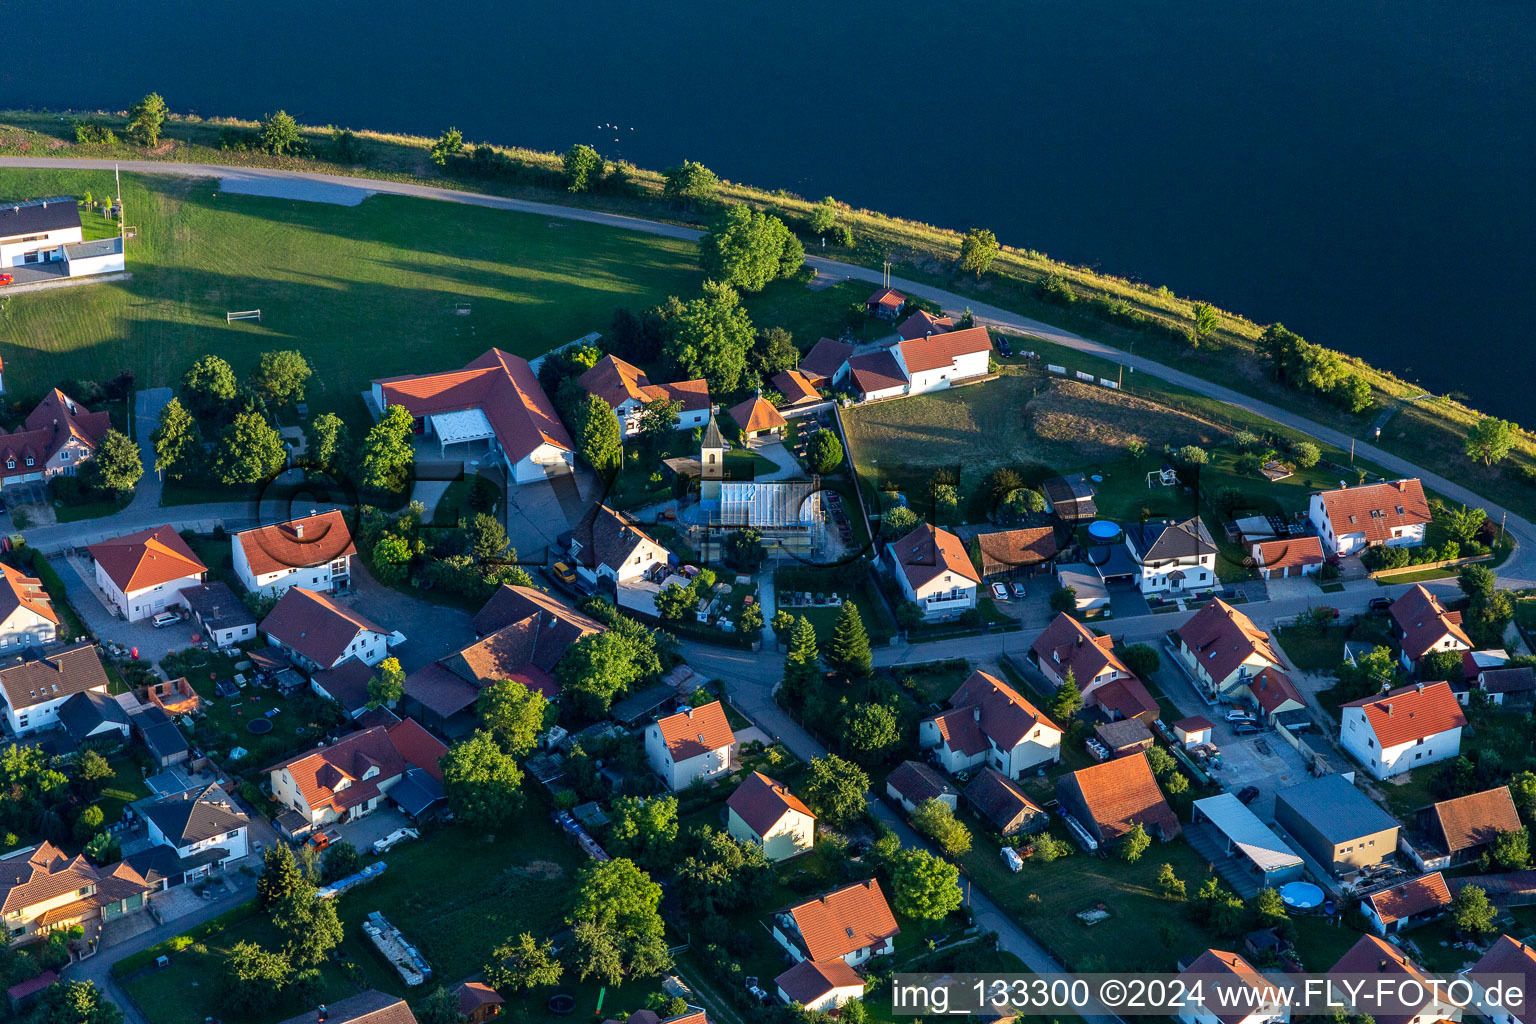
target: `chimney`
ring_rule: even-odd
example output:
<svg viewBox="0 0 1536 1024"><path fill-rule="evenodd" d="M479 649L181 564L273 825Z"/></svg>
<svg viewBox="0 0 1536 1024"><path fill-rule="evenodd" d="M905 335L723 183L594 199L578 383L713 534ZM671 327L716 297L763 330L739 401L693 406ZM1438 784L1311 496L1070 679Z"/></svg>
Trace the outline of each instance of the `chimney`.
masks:
<svg viewBox="0 0 1536 1024"><path fill-rule="evenodd" d="M297 523L294 527L296 538L301 539L303 538L304 531L304 527L302 523Z"/></svg>
<svg viewBox="0 0 1536 1024"><path fill-rule="evenodd" d="M973 720L979 722L980 718L980 708L978 704L973 710Z"/></svg>
<svg viewBox="0 0 1536 1024"><path fill-rule="evenodd" d="M1387 959L1380 959L1378 965L1378 972L1383 972L1387 969L1388 963Z"/></svg>
<svg viewBox="0 0 1536 1024"><path fill-rule="evenodd" d="M1416 692L1422 693L1424 689L1424 683L1419 681L1416 685Z"/></svg>
<svg viewBox="0 0 1536 1024"><path fill-rule="evenodd" d="M1396 483L1397 489L1402 493L1406 493L1406 480L1398 480Z"/></svg>
<svg viewBox="0 0 1536 1024"><path fill-rule="evenodd" d="M1389 702L1382 702L1380 706L1386 715L1391 716L1392 714L1392 704Z"/></svg>

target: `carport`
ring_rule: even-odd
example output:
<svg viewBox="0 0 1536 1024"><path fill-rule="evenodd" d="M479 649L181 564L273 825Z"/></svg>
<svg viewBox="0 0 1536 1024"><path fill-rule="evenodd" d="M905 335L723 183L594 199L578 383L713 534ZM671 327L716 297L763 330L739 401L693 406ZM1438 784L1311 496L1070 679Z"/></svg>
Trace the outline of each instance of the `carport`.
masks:
<svg viewBox="0 0 1536 1024"><path fill-rule="evenodd" d="M1187 837L1197 850L1209 858L1220 873L1243 895L1250 895L1261 887L1275 887L1302 877L1305 867L1303 860L1232 793L1224 793L1194 802L1191 828L1186 831Z"/></svg>
<svg viewBox="0 0 1536 1024"><path fill-rule="evenodd" d="M437 438L440 448L440 455L446 457L446 447L455 444L471 444L478 441L488 441L488 447L494 448L495 432L484 412L477 408L442 413L430 414L426 417L430 425L432 435Z"/></svg>

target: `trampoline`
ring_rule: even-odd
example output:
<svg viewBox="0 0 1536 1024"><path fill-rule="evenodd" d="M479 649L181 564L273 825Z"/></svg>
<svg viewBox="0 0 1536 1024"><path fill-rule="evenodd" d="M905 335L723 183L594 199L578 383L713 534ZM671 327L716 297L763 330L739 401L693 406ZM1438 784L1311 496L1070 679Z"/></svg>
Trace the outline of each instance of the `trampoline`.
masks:
<svg viewBox="0 0 1536 1024"><path fill-rule="evenodd" d="M1288 883L1280 888L1280 894L1284 903L1288 906L1300 909L1310 909L1318 907L1324 902L1325 896L1323 889L1312 883L1299 881Z"/></svg>
<svg viewBox="0 0 1536 1024"><path fill-rule="evenodd" d="M271 731L273 727L272 722L265 718L257 718L249 721L246 726L248 732L254 735L260 735Z"/></svg>
<svg viewBox="0 0 1536 1024"><path fill-rule="evenodd" d="M556 993L547 1000L547 1008L549 1012L558 1015L568 1015L574 1012L576 1001L573 995L566 993Z"/></svg>
<svg viewBox="0 0 1536 1024"><path fill-rule="evenodd" d="M1121 531L1117 524L1104 520L1097 520L1090 524L1087 529L1088 534L1096 540L1112 540L1118 537Z"/></svg>

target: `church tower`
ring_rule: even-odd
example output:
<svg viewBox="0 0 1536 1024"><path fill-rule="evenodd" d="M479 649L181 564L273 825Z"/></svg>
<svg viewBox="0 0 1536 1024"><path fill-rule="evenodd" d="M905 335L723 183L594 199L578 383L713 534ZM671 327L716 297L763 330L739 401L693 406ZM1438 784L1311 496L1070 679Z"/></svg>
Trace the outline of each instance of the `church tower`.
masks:
<svg viewBox="0 0 1536 1024"><path fill-rule="evenodd" d="M723 460L725 449L725 443L711 410L709 419L701 438L700 459L703 480L723 480Z"/></svg>

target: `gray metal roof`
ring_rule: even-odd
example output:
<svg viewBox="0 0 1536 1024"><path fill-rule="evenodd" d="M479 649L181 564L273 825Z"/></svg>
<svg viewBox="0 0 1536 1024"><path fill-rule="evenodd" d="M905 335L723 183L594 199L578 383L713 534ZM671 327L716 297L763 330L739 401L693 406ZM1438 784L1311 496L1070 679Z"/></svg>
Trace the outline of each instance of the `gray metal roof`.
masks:
<svg viewBox="0 0 1536 1024"><path fill-rule="evenodd" d="M68 227L79 227L81 222L78 207L73 197L60 196L23 201L10 201L0 202L0 238L16 237Z"/></svg>
<svg viewBox="0 0 1536 1024"><path fill-rule="evenodd" d="M1232 793L1223 793L1215 796L1195 801L1193 806L1219 830L1265 874L1293 867L1300 867L1304 862L1271 830Z"/></svg>
<svg viewBox="0 0 1536 1024"><path fill-rule="evenodd" d="M122 238L114 237L74 243L66 243L63 247L67 259L82 259L116 254L122 252Z"/></svg>
<svg viewBox="0 0 1536 1024"><path fill-rule="evenodd" d="M1398 827L1399 823L1343 775L1330 775L1304 782L1278 791L1275 799L1282 801L1332 843L1336 844Z"/></svg>

